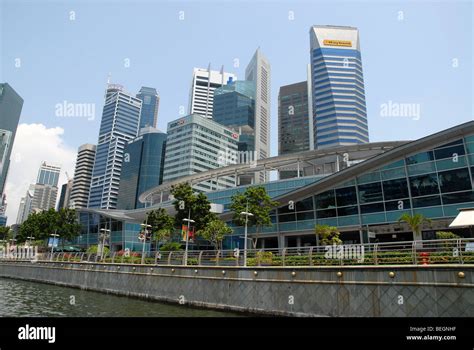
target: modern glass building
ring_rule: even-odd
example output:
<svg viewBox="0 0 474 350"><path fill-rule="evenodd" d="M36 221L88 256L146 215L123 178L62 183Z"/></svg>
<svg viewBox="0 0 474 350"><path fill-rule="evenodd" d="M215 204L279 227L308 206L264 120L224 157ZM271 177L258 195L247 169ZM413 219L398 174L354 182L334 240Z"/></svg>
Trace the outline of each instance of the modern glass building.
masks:
<svg viewBox="0 0 474 350"><path fill-rule="evenodd" d="M137 136L140 119L142 104L141 100L124 91L121 85L113 84L109 84L106 93L96 153L92 175L88 207L95 208L112 209L116 208L118 195L120 176L122 166L124 150L126 143L132 140Z"/></svg>
<svg viewBox="0 0 474 350"><path fill-rule="evenodd" d="M193 75L190 92L189 105L189 114L197 114L207 118L212 118L214 95L214 90L226 84L230 80L235 80L236 76L231 73L224 72L222 67L221 72L211 70L210 65L207 69L199 68L193 68Z"/></svg>
<svg viewBox="0 0 474 350"><path fill-rule="evenodd" d="M295 155L291 154L262 160L251 171L258 172L267 167L285 171L293 160L302 170L299 177L269 182L262 184L270 195L278 204L271 212L272 226L264 227L258 234L253 226L248 229L250 236L258 236L259 247L287 247L319 244L314 232L315 225L322 224L337 226L341 233L341 239L346 243L424 240L435 238L436 231L451 231L466 238L473 236L469 229L454 229L448 227L462 208L474 207L474 122L471 121L411 142L407 141L360 144L308 151ZM175 214L173 203L167 193L174 182L165 183L140 195L140 200L147 203L147 208L130 211L98 211L102 216L130 222L142 222L149 208L165 208L171 215ZM224 249L243 247L242 237L245 229L232 224L233 214L230 210L231 196L246 189L247 185L224 189L212 190L205 192L211 203L223 205L223 211L218 217L231 225L234 232L224 240ZM185 177L181 180L193 183L204 182L217 177L249 170L247 166L236 164ZM419 213L433 221L423 229L421 237L414 237L409 227L397 221L404 212L413 215ZM350 162L343 160L343 154L349 154Z"/></svg>
<svg viewBox="0 0 474 350"><path fill-rule="evenodd" d="M246 68L245 73L245 80L253 82L255 90L255 119L254 123L255 127L255 150L257 154L257 159L263 159L270 156L270 117L271 113L270 109L271 103L271 68L269 60L265 57L260 48L258 48ZM256 182L261 182L266 180L266 174L262 172L254 174Z"/></svg>
<svg viewBox="0 0 474 350"><path fill-rule="evenodd" d="M229 81L229 83L219 88L214 91L214 97L213 120L218 123L230 128L241 135L238 145L238 150L242 152L251 152L255 151L255 86L254 82L248 81Z"/></svg>
<svg viewBox="0 0 474 350"><path fill-rule="evenodd" d="M71 207L78 208L82 208L87 207L88 203L92 174L96 151L96 145L92 144L84 144L79 147L77 156L73 181L70 198Z"/></svg>
<svg viewBox="0 0 474 350"><path fill-rule="evenodd" d="M314 129L315 148L323 148L369 142L365 96L365 92L358 29L353 27L335 26L318 26L310 27L310 50Z"/></svg>
<svg viewBox="0 0 474 350"><path fill-rule="evenodd" d="M168 134L164 167L163 182L169 182L187 176L203 172L237 162L237 150L239 139L239 134L210 119L200 116L202 115L193 114L168 123L167 134ZM212 189L225 188L235 186L235 177L231 176L228 176L217 179L209 179L209 181L197 184L193 187L197 190L206 192Z"/></svg>
<svg viewBox="0 0 474 350"><path fill-rule="evenodd" d="M314 148L313 140L312 115L309 108L309 104L308 85L307 81L297 83L280 87L278 99L278 154L280 155L310 150Z"/></svg>
<svg viewBox="0 0 474 350"><path fill-rule="evenodd" d="M155 88L146 87L142 87L136 97L142 101L142 107L140 115L140 121L139 128L152 127L156 128L157 124L158 111L160 98Z"/></svg>
<svg viewBox="0 0 474 350"><path fill-rule="evenodd" d="M144 204L138 201L138 196L142 193L161 184L163 179L163 175L165 154L166 141L167 135L154 128L149 127L141 129L139 136L135 139L127 144L124 151L124 161L122 167L117 207L119 209L134 209L144 207Z"/></svg>
<svg viewBox="0 0 474 350"><path fill-rule="evenodd" d="M71 206L72 207L70 200L71 192L73 184L73 179L69 179L68 182L62 185L61 188L60 196L58 204L57 209L66 209L70 207Z"/></svg>
<svg viewBox="0 0 474 350"><path fill-rule="evenodd" d="M7 83L0 83L0 199L3 195L10 162L10 157L22 108L23 104L23 100L13 88Z"/></svg>
<svg viewBox="0 0 474 350"><path fill-rule="evenodd" d="M34 186L34 190L33 197L31 201L31 205L29 211L26 215L26 217L32 212L36 210L47 210L51 208L55 208L58 191L58 184L60 172L61 167L43 162L40 167L36 183Z"/></svg>

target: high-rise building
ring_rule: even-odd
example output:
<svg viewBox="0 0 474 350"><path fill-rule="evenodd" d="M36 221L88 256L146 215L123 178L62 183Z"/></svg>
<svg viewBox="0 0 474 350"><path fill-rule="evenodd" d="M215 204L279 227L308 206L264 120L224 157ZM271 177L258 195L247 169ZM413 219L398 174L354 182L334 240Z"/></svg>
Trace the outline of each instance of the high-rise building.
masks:
<svg viewBox="0 0 474 350"><path fill-rule="evenodd" d="M214 93L215 89L224 85L230 80L236 80L236 76L230 73L224 72L222 68L221 72L211 70L209 65L208 69L194 68L191 88L190 93L190 99L189 114L198 114L208 118L212 118Z"/></svg>
<svg viewBox="0 0 474 350"><path fill-rule="evenodd" d="M107 209L115 209L117 205L117 201L124 149L127 142L133 139L137 136L139 124L142 103L141 100L124 91L121 85L113 84L109 84L106 93L97 147L92 176L88 207Z"/></svg>
<svg viewBox="0 0 474 350"><path fill-rule="evenodd" d="M23 100L11 86L7 83L0 83L0 198L3 194L10 162L10 157L23 104Z"/></svg>
<svg viewBox="0 0 474 350"><path fill-rule="evenodd" d="M43 162L40 167L36 183L34 187L34 192L32 200L30 212L37 210L47 210L55 207L58 191L58 183L60 172L60 167Z"/></svg>
<svg viewBox="0 0 474 350"><path fill-rule="evenodd" d="M278 154L281 155L309 150L314 148L313 140L312 115L309 108L308 81L305 81L280 87L278 99Z"/></svg>
<svg viewBox="0 0 474 350"><path fill-rule="evenodd" d="M258 159L266 158L270 156L270 124L271 82L271 68L268 60L258 47L246 69L245 74L245 80L253 82L255 87L255 149ZM255 181L265 181L266 177L265 172L259 172Z"/></svg>
<svg viewBox="0 0 474 350"><path fill-rule="evenodd" d="M70 197L73 183L73 179L69 179L68 182L62 185L61 188L60 196L58 204L57 209L66 209L70 207Z"/></svg>
<svg viewBox="0 0 474 350"><path fill-rule="evenodd" d="M168 123L165 161L164 166L163 182L175 180L185 176L194 174L236 163L239 138L239 135L232 130L210 119L194 114L176 120ZM205 191L236 186L235 185L236 178L232 176L225 176L197 184L192 187L199 191Z"/></svg>
<svg viewBox="0 0 474 350"><path fill-rule="evenodd" d="M139 128L152 127L156 128L157 124L158 111L160 98L155 88L147 87L142 87L136 97L142 101L142 107L140 117L140 121Z"/></svg>
<svg viewBox="0 0 474 350"><path fill-rule="evenodd" d="M232 81L227 84L216 89L214 93L213 121L223 125L232 129L240 135L238 150L243 152L248 151L253 152L255 149L255 84L250 81Z"/></svg>
<svg viewBox="0 0 474 350"><path fill-rule="evenodd" d="M70 198L70 207L79 208L87 207L89 197L92 174L96 151L96 145L92 144L84 144L79 147L77 156L73 181Z"/></svg>
<svg viewBox="0 0 474 350"><path fill-rule="evenodd" d="M358 29L353 27L335 26L318 26L310 27L310 48L313 110L315 134L314 136L316 148L324 148L342 145L351 145L369 142L364 84Z"/></svg>
<svg viewBox="0 0 474 350"><path fill-rule="evenodd" d="M165 149L167 134L151 127L147 127L140 130L139 136L127 144L124 151L124 161L122 167L117 205L117 209L134 209L144 207L143 203L139 202L138 198L140 194L148 190L161 184L163 179L163 174L165 154Z"/></svg>
<svg viewBox="0 0 474 350"><path fill-rule="evenodd" d="M28 216L32 211L32 202L34 194L35 189L35 185L31 184L29 187L28 191L26 193L25 197L22 197L20 203L18 212L17 217L16 224L21 225L28 217Z"/></svg>
<svg viewBox="0 0 474 350"><path fill-rule="evenodd" d="M4 194L0 199L0 227L5 227L7 222L6 210L7 208L6 195Z"/></svg>

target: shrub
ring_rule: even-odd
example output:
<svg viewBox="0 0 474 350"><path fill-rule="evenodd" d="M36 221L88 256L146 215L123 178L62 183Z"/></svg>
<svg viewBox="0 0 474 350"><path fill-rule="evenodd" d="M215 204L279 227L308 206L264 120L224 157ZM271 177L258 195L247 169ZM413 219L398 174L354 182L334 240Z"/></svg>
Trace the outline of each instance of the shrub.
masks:
<svg viewBox="0 0 474 350"><path fill-rule="evenodd" d="M160 247L160 251L182 251L181 244L177 242L169 242L167 243L166 243Z"/></svg>
<svg viewBox="0 0 474 350"><path fill-rule="evenodd" d="M87 250L87 253L90 254L97 254L98 250L98 246L96 245L92 245L94 246L90 246ZM108 252L110 251L109 248L105 247L104 248L104 253L103 255L105 256L110 253Z"/></svg>

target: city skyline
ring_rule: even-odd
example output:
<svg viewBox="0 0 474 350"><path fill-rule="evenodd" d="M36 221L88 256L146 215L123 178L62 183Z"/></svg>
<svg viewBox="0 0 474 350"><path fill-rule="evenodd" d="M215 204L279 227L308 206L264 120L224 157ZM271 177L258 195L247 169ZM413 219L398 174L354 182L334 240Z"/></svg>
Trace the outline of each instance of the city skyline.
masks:
<svg viewBox="0 0 474 350"><path fill-rule="evenodd" d="M366 29L366 23L356 23L358 20L345 20L342 14L340 20L334 20L334 15L328 15L326 20L322 17L318 15L311 22L307 20L307 15L296 6L292 6L293 9L289 9L287 5L279 5L280 10L279 15L282 19L280 21L282 25L289 24L287 37L295 38L295 44L287 41L280 45L287 45L291 53L284 59L278 60L278 55L275 55L275 47L271 46L272 41L264 38L247 39L245 43L239 42L239 49L233 49L231 57L228 54L225 59L222 59L221 49L217 47L205 53L201 53L195 58L191 56L186 58L185 64L177 64L176 67L179 71L179 84L181 86L185 85L189 86L189 80L191 72L194 67L206 66L205 61L216 62L216 66L221 63L225 65L225 70L235 74L239 77L245 77L244 71L245 65L250 59L253 52L257 46L261 46L272 66L272 88L271 98L272 102L271 111L271 152L270 156L277 155L276 146L278 141L277 134L277 108L275 107L277 102L277 92L280 86L305 79L306 71L306 65L309 61L309 56L308 31L309 27L316 23L328 24L353 25L359 28L361 32L361 38L362 52L364 64L364 76L366 83L367 106L371 141L397 139L411 139L428 134L432 131L436 131L460 122L472 119L472 114L469 118L472 106L466 105L467 100L463 97L468 95L472 88L465 80L466 76L469 77L469 70L466 74L466 67L465 62L469 62L469 49L464 49L459 56L452 56L460 51L453 49L453 55L449 57L445 67L441 72L449 71L457 76L447 81L453 84L459 84L467 88L459 92L455 97L450 99L450 103L445 103L444 109L440 108L433 114L429 114L431 108L439 106L439 102L435 102L431 99L431 104L425 104L423 95L428 94L430 90L434 90L432 86L426 86L428 92L424 91L419 95L414 94L410 95L403 95L406 91L410 91L413 87L402 87L400 83L395 89L389 85L394 81L393 77L394 71L398 71L397 67L406 68L404 64L395 62L403 55L395 56L387 61L384 72L387 76L385 85L382 80L376 79L374 84L374 72L380 72L380 64L373 64L375 58L374 50L378 47L379 43L372 40L374 35ZM51 95L46 94L45 103L36 103L37 99L29 93L24 94L22 90L25 87L24 82L24 77L19 76L22 68L29 70L26 57L22 60L19 69L3 63L4 80L12 84L25 100L24 110L21 117L20 122L28 124L41 122L47 129L54 128L58 126L64 129L64 136L58 135L63 142L63 147L75 149L80 144L88 142L96 142L97 129L100 122L100 111L103 105L99 102L103 94L106 77L107 66L115 65L115 70L109 69L112 70L112 81L126 86L127 90L137 93L141 86L152 86L156 88L160 96L160 116L158 122L158 128L164 130L167 122L183 116L179 114L179 106L187 106L187 89L181 89L177 92L173 89L173 85L167 85L170 81L166 79L151 81L144 79L144 75L139 74L134 75L134 58L125 56L122 60L117 59L105 62L101 59L97 59L103 69L103 77L98 76L96 71L90 76L94 75L90 83L81 85L74 80L74 74L68 79L69 83L64 86L66 93L56 94L52 99L54 103L51 102ZM381 103L390 104L391 102L395 103L417 103L423 107L422 117L417 120L413 118L395 118L381 116ZM70 118L54 115L54 106L67 100L71 103L92 103L95 107L95 118L88 120L87 116L83 118ZM419 9L415 9L412 13L413 5L402 5L408 8L405 12L406 20L400 21L397 19L399 14L395 7L391 7L392 12L382 11L387 17L392 19L398 25L402 25L412 26L414 23L408 20L413 13L418 13ZM464 39L465 42L470 42L466 35L462 36L462 26L470 23L460 21L452 28L448 28L452 34L451 37L456 37L455 42ZM8 53L4 53L4 62L15 62L15 54L19 51L14 49L16 46L10 40L6 40L5 48L13 48ZM295 55L301 59L301 63L292 65L288 68L282 70L282 61ZM69 7L58 4L52 12L56 14L61 13L66 16L63 25L72 24L66 21L70 16L70 12L63 12ZM183 23L187 23L186 18L192 18L193 11L197 11L195 6L184 4L184 19ZM388 90L385 94L386 98L379 99L379 102L374 102L373 93L376 89L381 90ZM453 110L454 117L447 120L441 116L448 104ZM175 11L173 6L161 3L160 5L170 9L170 15L175 14L175 21L179 16L179 10ZM48 115L47 111L50 110L51 117L47 117L36 119L32 115L36 108L41 115ZM12 4L7 2L4 8L4 13L17 10ZM75 13L77 17L73 22L76 24L80 23L81 13L79 4ZM447 16L451 13L439 9L433 13L439 16ZM427 78L426 71L421 70L417 76ZM457 59L459 64L455 71L452 65L454 59ZM236 57L239 61L239 67L231 67ZM174 104L178 98L183 102L177 105L173 109L170 105ZM447 99L452 96L449 91L442 90ZM403 34L401 38L407 38L406 27L404 30L400 29ZM412 48L413 42L405 42L406 48ZM294 11L294 20L290 20L290 15L289 11ZM257 3L256 5L259 11L265 4ZM86 95L84 95L84 85L90 88ZM7 26L12 23L7 19L14 17L9 15L6 19ZM25 21L29 16L28 11L34 11L29 9L23 18ZM116 61L120 61L125 65L119 68ZM169 99L171 92L180 97L174 97ZM71 90L73 84L77 94L73 94ZM104 9L100 5L97 9L99 13ZM370 22L369 16L364 16L364 20ZM58 83L54 78L54 83L50 83L51 87ZM12 204L11 211L15 211L15 204ZM127 59L128 57L130 66L126 68ZM443 86L439 84L434 86L439 89ZM407 128L407 122L411 124L412 128ZM9 203L12 199L12 195L8 195ZM82 12L82 15L86 14L90 15L90 12ZM383 34L378 34L378 38L383 37ZM19 33L26 33L28 30L24 30ZM58 66L58 74L62 68ZM419 86L418 84L414 84L410 81L411 85ZM12 167L16 167L19 163L15 163ZM28 187L22 189L23 194ZM119 15L113 10L113 15ZM198 12L201 17L205 14ZM12 216L10 223L15 219ZM227 7L233 8L234 4ZM435 64L440 65L439 60ZM296 26L301 29L295 30ZM427 28L433 29L432 25ZM212 6L217 4L211 4L207 6ZM87 65L90 70L92 66ZM306 3L305 6L312 6ZM197 23L193 22L192 27ZM393 50L389 53L396 53ZM300 16L305 19L300 20ZM16 25L11 27L16 29ZM389 36L392 40L394 36ZM439 81L444 80L439 77ZM177 5L176 9L181 8ZM119 8L120 4L115 6ZM79 132L76 133L76 127ZM184 79L180 78L185 75ZM462 110L464 107L464 115ZM428 38L425 40L432 40ZM94 84L99 81L100 83ZM112 64L110 62L116 62Z"/></svg>

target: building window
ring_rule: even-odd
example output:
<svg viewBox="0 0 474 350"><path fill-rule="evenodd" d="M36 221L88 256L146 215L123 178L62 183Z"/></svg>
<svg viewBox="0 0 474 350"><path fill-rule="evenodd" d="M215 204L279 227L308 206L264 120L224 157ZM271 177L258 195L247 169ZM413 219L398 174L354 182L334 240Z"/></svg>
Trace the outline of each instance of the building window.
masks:
<svg viewBox="0 0 474 350"><path fill-rule="evenodd" d="M316 196L316 208L319 209L334 208L335 206L335 200L334 191L330 190L317 195Z"/></svg>
<svg viewBox="0 0 474 350"><path fill-rule="evenodd" d="M432 173L433 174L429 174L418 176L410 177L410 187L412 196L416 197L417 196L421 196L439 193L438 184L438 178L436 174Z"/></svg>
<svg viewBox="0 0 474 350"><path fill-rule="evenodd" d="M413 207L415 208L424 207L428 207L441 205L441 200L439 195L435 196L431 196L418 198L413 198Z"/></svg>
<svg viewBox="0 0 474 350"><path fill-rule="evenodd" d="M330 209L326 210L318 210L317 213L317 217L318 219L325 218L336 217L336 209Z"/></svg>
<svg viewBox="0 0 474 350"><path fill-rule="evenodd" d="M383 203L376 203L372 204L360 205L361 213L364 214L365 214L377 212L382 212L384 211L384 207Z"/></svg>
<svg viewBox="0 0 474 350"><path fill-rule="evenodd" d="M336 189L336 202L338 207L346 206L351 205L356 205L357 203L357 198L355 186L351 186L351 187Z"/></svg>
<svg viewBox="0 0 474 350"><path fill-rule="evenodd" d="M464 169L459 169L441 172L439 174L439 178L440 188L442 193L451 192L455 192L460 191L467 190L472 188L471 182L468 170L467 168L462 168Z"/></svg>
<svg viewBox="0 0 474 350"><path fill-rule="evenodd" d="M449 194L446 194L442 195L442 200L444 205L460 203L474 202L474 191L469 191L465 192L461 192Z"/></svg>
<svg viewBox="0 0 474 350"><path fill-rule="evenodd" d="M397 199L401 198L405 198L409 196L407 183L406 179L396 179L398 180L394 180L384 181L383 183L384 199L387 200Z"/></svg>
<svg viewBox="0 0 474 350"><path fill-rule="evenodd" d="M437 149L434 151L436 159L452 158L456 156L464 155L465 153L464 147L463 144L459 145Z"/></svg>
<svg viewBox="0 0 474 350"><path fill-rule="evenodd" d="M406 158L406 161L407 165L416 164L425 162L432 161L434 160L434 156L433 151L429 151L427 152L422 152Z"/></svg>
<svg viewBox="0 0 474 350"><path fill-rule="evenodd" d="M402 200L400 199L401 200L389 201L385 202L385 210L388 211L394 211L401 210L410 209L411 205L410 206L410 201L407 199Z"/></svg>
<svg viewBox="0 0 474 350"><path fill-rule="evenodd" d="M358 186L359 194L359 202L362 203L366 203L382 201L383 199L382 192L382 188L381 184L379 182L375 183L372 183Z"/></svg>
<svg viewBox="0 0 474 350"><path fill-rule="evenodd" d="M356 215L358 214L358 210L357 206L350 206L348 207L338 208L337 211L338 216L343 216Z"/></svg>

